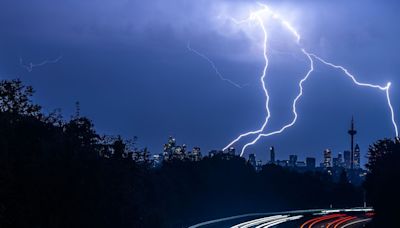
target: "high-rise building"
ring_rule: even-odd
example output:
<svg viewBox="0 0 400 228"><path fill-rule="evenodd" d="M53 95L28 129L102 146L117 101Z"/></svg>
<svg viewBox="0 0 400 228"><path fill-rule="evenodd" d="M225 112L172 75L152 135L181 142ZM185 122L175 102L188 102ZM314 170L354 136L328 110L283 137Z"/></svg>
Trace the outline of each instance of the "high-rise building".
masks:
<svg viewBox="0 0 400 228"><path fill-rule="evenodd" d="M338 160L339 159L334 157L332 160L333 167L337 168L338 166L339 168L339 164L340 164Z"/></svg>
<svg viewBox="0 0 400 228"><path fill-rule="evenodd" d="M349 155L351 155L350 160L351 161L350 165L350 169L353 169L354 167L354 137L357 133L357 132L354 127L354 118L352 117L351 123L351 127L348 131L348 133L351 137L351 146L350 150L351 154Z"/></svg>
<svg viewBox="0 0 400 228"><path fill-rule="evenodd" d="M307 169L311 170L315 169L316 165L316 159L312 157L307 157L306 160L306 165Z"/></svg>
<svg viewBox="0 0 400 228"><path fill-rule="evenodd" d="M339 166L343 167L343 157L342 152L341 154L339 151L338 155L337 159L338 157Z"/></svg>
<svg viewBox="0 0 400 228"><path fill-rule="evenodd" d="M343 158L341 153L339 153L337 157L332 159L333 163L333 167L337 168L342 167L343 167Z"/></svg>
<svg viewBox="0 0 400 228"><path fill-rule="evenodd" d="M296 166L297 159L298 159L297 155L289 155L289 166L294 167Z"/></svg>
<svg viewBox="0 0 400 228"><path fill-rule="evenodd" d="M255 168L257 172L260 172L262 169L262 160L258 160Z"/></svg>
<svg viewBox="0 0 400 228"><path fill-rule="evenodd" d="M271 164L275 164L275 150L274 146L271 146L270 149L270 162Z"/></svg>
<svg viewBox="0 0 400 228"><path fill-rule="evenodd" d="M346 169L350 169L351 167L351 152L349 151L344 151L344 166Z"/></svg>
<svg viewBox="0 0 400 228"><path fill-rule="evenodd" d="M361 167L360 162L360 149L358 144L357 143L354 149L353 164L353 168L358 169Z"/></svg>
<svg viewBox="0 0 400 228"><path fill-rule="evenodd" d="M303 161L297 161L296 163L296 167L302 168L306 167L306 163Z"/></svg>
<svg viewBox="0 0 400 228"><path fill-rule="evenodd" d="M330 149L325 149L324 152L324 157L323 166L324 168L328 168L332 167L332 153Z"/></svg>
<svg viewBox="0 0 400 228"><path fill-rule="evenodd" d="M276 163L278 166L287 167L289 166L289 161L287 160L277 160Z"/></svg>
<svg viewBox="0 0 400 228"><path fill-rule="evenodd" d="M249 164L250 164L254 167L256 167L256 158L255 154L249 154L249 161L248 159Z"/></svg>

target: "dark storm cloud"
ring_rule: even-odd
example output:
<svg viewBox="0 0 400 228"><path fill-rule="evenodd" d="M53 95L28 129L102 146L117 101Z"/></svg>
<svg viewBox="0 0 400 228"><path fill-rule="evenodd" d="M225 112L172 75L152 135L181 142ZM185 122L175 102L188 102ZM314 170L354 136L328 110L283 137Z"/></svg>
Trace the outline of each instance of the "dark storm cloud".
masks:
<svg viewBox="0 0 400 228"><path fill-rule="evenodd" d="M259 31L256 25L243 29L233 25L226 17L242 18L258 6L255 2L242 0L230 1L201 0L197 1L177 0L129 1L83 0L1 0L0 5L0 75L4 78L20 77L37 89L37 100L49 110L60 106L67 114L72 112L74 101L81 100L83 112L94 120L97 127L103 132L116 134L120 133L128 137L138 135L142 145L148 145L153 152L159 152L167 136L171 134L191 146L200 145L205 151L212 148L220 148L241 132L256 129L260 126L265 115L263 94L258 82L263 62L259 47ZM398 37L400 29L397 25L399 5L396 1L375 2L371 1L281 1L275 0L266 2L290 20L303 36L302 45L329 60L346 66L362 80L382 84L393 81L392 96L395 107L399 107L400 82L397 53L399 52ZM331 147L336 153L348 147L346 130L350 116L354 114L359 125L359 141L364 149L375 139L393 134L383 93L356 88L339 73L318 64L318 69L306 85L306 92L299 105L300 115L298 124L283 135L263 140L249 151L257 151L263 159L268 145L275 145L283 158L290 153L298 153L303 156L318 155L326 147ZM271 42L271 62L268 79L272 97L271 105L273 117L269 130L273 130L292 119L290 103L297 92L297 82L306 70L307 63L295 48L286 32L272 23ZM186 49L188 40L192 46L212 59L224 76L242 84L250 84L245 89L238 89L220 80L208 63ZM38 62L63 55L61 62L34 69L30 73L19 66L19 56L27 62Z"/></svg>

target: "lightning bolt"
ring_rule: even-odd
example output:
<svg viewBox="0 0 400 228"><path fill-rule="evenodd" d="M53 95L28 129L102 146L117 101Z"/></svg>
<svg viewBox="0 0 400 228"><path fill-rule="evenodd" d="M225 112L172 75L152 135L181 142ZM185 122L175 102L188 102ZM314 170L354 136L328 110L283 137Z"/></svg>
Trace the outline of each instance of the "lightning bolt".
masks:
<svg viewBox="0 0 400 228"><path fill-rule="evenodd" d="M395 120L395 116L393 107L391 101L390 96L390 92L391 82L389 82L384 86L360 82L356 79L354 75L353 75L345 68L339 65L335 65L331 63L324 60L318 56L314 54L309 54L321 62L326 65L336 69L339 69L344 72L344 74L350 78L353 82L355 84L359 86L368 87L381 90L381 91L385 91L388 106L390 110L392 123L395 131L396 137L398 137L399 136L397 124Z"/></svg>
<svg viewBox="0 0 400 228"><path fill-rule="evenodd" d="M226 78L221 74L213 61L208 57L204 54L196 50L191 47L190 42L188 42L187 45L187 49L192 52L194 53L208 62L211 66L215 72L216 75L223 81L225 81L236 87L240 89L249 84L240 85L237 83L231 80Z"/></svg>
<svg viewBox="0 0 400 228"><path fill-rule="evenodd" d="M261 17L260 14L266 11L267 7L258 11L251 13L250 15L247 19L240 21L235 20L237 19L231 18L236 24L240 24L250 22L253 20L257 20L262 30L264 39L263 44L263 55L265 63L260 80L266 99L265 107L267 115L260 129L253 131L248 132L240 135L230 143L226 146L223 149L223 151L227 150L230 147L237 142L242 138L247 136L260 133L264 130L268 123L271 116L271 112L269 106L270 98L268 90L265 83L266 73L269 65L269 61L267 53L268 53L268 49L267 45L268 41L268 34L266 29L264 25L264 22ZM242 155L244 153L241 153L241 157Z"/></svg>
<svg viewBox="0 0 400 228"><path fill-rule="evenodd" d="M46 65L47 64L53 64L59 62L62 58L63 56L61 55L55 59L49 60L47 60L47 59L41 62L36 64L31 62L32 63L26 64L25 65L21 56L20 58L20 66L25 69L29 72L32 72L34 68Z"/></svg>
<svg viewBox="0 0 400 228"><path fill-rule="evenodd" d="M292 106L292 111L294 115L293 119L289 124L285 125L280 129L266 134L258 134L258 136L252 141L246 144L245 145L242 149L240 156L243 156L244 153L247 148L248 147L255 144L261 137L266 137L282 133L283 131L292 126L296 123L298 116L297 109L296 111L297 103L303 94L303 84L310 76L314 69L314 62L309 53L304 50L306 49L302 49L302 52L306 55L310 62L310 68L306 75L305 76L299 83L299 93L294 100Z"/></svg>
<svg viewBox="0 0 400 228"><path fill-rule="evenodd" d="M385 91L388 105L390 110L392 123L394 128L397 139L399 137L397 124L395 118L394 110L390 98L390 89L391 83L389 82L384 86L360 82L348 70L342 66L331 63L312 53L309 53L305 48L301 48L302 53L307 57L310 62L310 67L304 78L299 83L299 92L292 104L292 111L294 116L291 122L283 126L278 130L267 133L262 133L264 130L271 116L269 106L269 102L270 98L264 80L266 76L266 71L268 67L267 46L268 36L265 24L260 15L262 13L266 13L274 19L281 23L296 39L296 43L300 46L301 36L291 24L264 4L258 3L263 9L250 13L250 16L246 19L241 21L233 20L237 24L255 20L257 21L264 35L263 51L265 62L263 73L260 79L261 79L262 86L266 97L266 109L267 115L265 120L260 129L242 134L227 145L223 150L225 150L237 142L242 138L249 135L257 134L257 137L252 141L244 145L239 156L242 156L248 147L257 143L260 138L280 134L288 128L292 127L297 121L298 115L296 107L298 102L303 94L303 84L310 76L314 69L314 63L313 58L330 67L341 70L347 76L352 80L354 84L364 87L368 87Z"/></svg>

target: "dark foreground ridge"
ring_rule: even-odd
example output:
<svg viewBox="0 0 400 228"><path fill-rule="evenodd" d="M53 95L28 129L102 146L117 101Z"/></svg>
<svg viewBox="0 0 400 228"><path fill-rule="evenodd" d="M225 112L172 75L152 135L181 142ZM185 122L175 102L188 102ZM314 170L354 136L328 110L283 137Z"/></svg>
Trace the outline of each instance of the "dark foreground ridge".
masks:
<svg viewBox="0 0 400 228"><path fill-rule="evenodd" d="M229 159L217 155L211 158L206 157L200 161L171 159L160 167L154 168L146 162L140 163L135 162L127 154L129 144L120 137L105 137L98 134L90 120L77 114L67 121L63 119L56 113L44 114L39 106L30 101L34 89L25 86L18 80L0 82L0 227L181 227L212 219L238 214L311 208L348 207L363 206L363 188L350 185L344 174L337 182L325 173L311 172L300 173L274 165L264 165L259 173L244 159L236 156ZM400 153L398 144L390 140L379 142L373 147L369 167L372 172L367 179L366 185L371 201L382 221L388 221L384 215L387 211L387 200L398 194L398 187L393 183L398 179L399 169L394 162ZM389 179L396 175L397 179Z"/></svg>

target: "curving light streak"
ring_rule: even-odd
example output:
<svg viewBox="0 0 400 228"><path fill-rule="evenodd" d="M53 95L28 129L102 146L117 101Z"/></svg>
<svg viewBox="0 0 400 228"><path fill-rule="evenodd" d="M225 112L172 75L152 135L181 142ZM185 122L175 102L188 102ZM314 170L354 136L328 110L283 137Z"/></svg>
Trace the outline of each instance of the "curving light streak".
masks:
<svg viewBox="0 0 400 228"><path fill-rule="evenodd" d="M341 225L348 222L353 220L358 218L354 216L350 216L346 218L341 220L337 223L336 224L333 228L337 228L342 227Z"/></svg>
<svg viewBox="0 0 400 228"><path fill-rule="evenodd" d="M248 221L232 226L231 228L248 228L256 226L260 224L264 224L268 222L273 222L282 219L287 218L290 216L288 215L277 215L273 216L270 216L261 218Z"/></svg>
<svg viewBox="0 0 400 228"><path fill-rule="evenodd" d="M300 228L306 228L306 227L310 228L316 224L321 222L323 221L330 220L335 218L339 218L347 215L345 214L332 214L330 215L326 215L319 217L311 219L307 221L300 226Z"/></svg>
<svg viewBox="0 0 400 228"><path fill-rule="evenodd" d="M24 68L29 72L32 72L34 68L46 65L47 64L52 64L56 63L61 60L63 56L61 55L55 59L51 60L45 60L40 63L36 64L31 62L32 63L26 64L25 65L21 56L20 58L20 66Z"/></svg>
<svg viewBox="0 0 400 228"><path fill-rule="evenodd" d="M259 130L248 132L240 135L226 146L223 150L225 150L237 142L243 137L253 134L258 134L254 140L244 145L241 151L240 157L241 155L242 157L247 147L253 145L262 137L266 137L282 133L282 132L296 123L298 116L296 108L297 103L303 93L303 83L308 79L314 68L313 58L314 58L331 67L342 70L356 85L378 89L386 92L387 101L391 114L391 118L395 131L397 137L399 137L397 124L395 120L394 110L391 103L389 90L391 85L390 81L384 88L383 86L360 82L345 68L341 66L333 64L324 60L316 55L308 52L303 48L300 50L306 55L310 62L310 69L304 78L299 82L300 92L293 101L292 110L294 116L293 120L289 124L285 125L280 129L269 133L262 133L264 130L270 118L269 101L269 96L264 81L266 70L268 66L268 60L266 52L267 48L267 34L265 26L260 14L267 12L269 16L277 20L290 31L292 35L296 37L296 42L300 47L301 36L288 21L284 20L281 16L270 9L267 5L259 3L259 5L264 9L250 13L249 18L241 21L233 20L237 23L242 23L251 20L257 20L264 34L264 57L266 61L262 77L261 78L263 88L266 95L266 104L267 116L265 122Z"/></svg>
<svg viewBox="0 0 400 228"><path fill-rule="evenodd" d="M229 83L238 88L242 88L244 87L236 83L231 80L224 77L223 76L219 71L214 62L204 54L199 52L191 47L190 42L188 42L187 45L187 49L192 52L194 53L208 62L211 66L215 72L216 75L223 81L225 81Z"/></svg>
<svg viewBox="0 0 400 228"><path fill-rule="evenodd" d="M248 228L252 227L259 228L266 228L275 226L279 224L291 221L297 220L303 217L303 215L292 216L288 215L276 215L274 216L270 216L262 218L252 220L248 221L232 226L231 228Z"/></svg>
<svg viewBox="0 0 400 228"><path fill-rule="evenodd" d="M277 220L262 224L256 227L257 228L268 228L273 227L282 223L283 223L296 220L300 219L304 216L301 215L297 215L299 216L294 216L286 218L279 219Z"/></svg>
<svg viewBox="0 0 400 228"><path fill-rule="evenodd" d="M214 220L206 221L191 226L188 228L197 228L205 226L213 225L224 222L238 219L242 219L248 217L262 216L283 215L283 214L287 215L291 215L308 214L317 215L342 212L369 212L374 211L373 208L368 207L366 208L361 208L339 209L335 210L329 209L313 209L303 210L287 211L271 213L252 213L233 216L215 219ZM246 225L247 222L242 223Z"/></svg>
<svg viewBox="0 0 400 228"><path fill-rule="evenodd" d="M193 225L187 228L196 228L204 226L213 224L227 221L231 220L244 218L246 217L259 216L263 216L268 215L273 213L248 213L250 214L245 214L233 216L222 218L212 220L203 222Z"/></svg>
<svg viewBox="0 0 400 228"><path fill-rule="evenodd" d="M362 223L366 223L372 220L371 218L367 218L367 219L356 220L356 221L348 223L342 226L341 228L351 227L355 225L356 224Z"/></svg>
<svg viewBox="0 0 400 228"><path fill-rule="evenodd" d="M346 217L341 217L336 219L331 222L328 223L326 227L327 228L333 228L331 227L335 226L335 224L340 223L342 221L346 220L350 218L352 218L352 216L344 216Z"/></svg>

